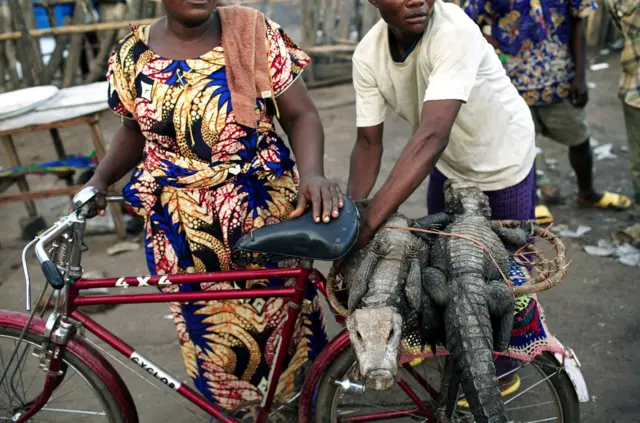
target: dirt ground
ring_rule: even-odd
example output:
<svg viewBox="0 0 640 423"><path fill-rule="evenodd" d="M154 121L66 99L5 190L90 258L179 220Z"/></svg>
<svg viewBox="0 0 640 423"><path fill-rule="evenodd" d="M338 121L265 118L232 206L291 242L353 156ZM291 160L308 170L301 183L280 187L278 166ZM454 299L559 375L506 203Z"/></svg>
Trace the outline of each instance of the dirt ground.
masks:
<svg viewBox="0 0 640 423"><path fill-rule="evenodd" d="M580 240L568 240L571 264L567 278L559 287L541 295L550 329L566 345L573 347L581 361L592 401L582 405L583 422L640 422L640 354L640 322L637 311L640 275L639 269L625 266L611 259L586 256L581 246L610 236L613 231L632 222L632 214L578 209L574 204L576 190L564 147L543 139L539 143L547 158L558 159L557 176L560 180L565 204L550 207L558 224L565 224L574 229L580 224L594 228ZM631 194L631 185L627 167L626 141L621 106L615 95L619 71L617 53L606 56L592 53L592 62L608 62L611 68L589 73L589 80L596 85L591 91L589 114L593 136L601 144L612 143L616 158L596 162L597 187ZM175 337L172 321L166 318L169 309L164 305L125 306L97 315L96 319L171 373L186 378ZM320 109L326 132L326 173L346 186L348 159L355 137L355 116L352 87L348 85L313 91L312 96ZM20 239L19 217L26 215L21 203L0 206L0 221L4 222L0 234L0 309L24 310L24 280L20 264L20 251L24 243ZM101 270L111 277L146 274L142 250L111 257L104 250L118 241L112 234L88 237L89 252L84 255L84 270ZM142 422L167 421L187 421L191 415L118 364L118 369L132 390ZM381 177L388 174L410 134L408 124L393 116L385 127L385 152ZM46 132L16 137L17 146L24 164L56 157ZM92 148L86 127L61 130L68 152L89 154ZM38 209L50 225L68 207L65 197L36 202ZM425 185L403 205L403 212L416 217L425 214ZM107 112L101 121L105 138L110 140L119 123L115 116ZM32 187L63 186L63 182L50 177L29 177ZM38 288L44 280L32 262L33 282ZM332 335L339 328L334 324L328 324ZM0 159L0 165L8 166L4 154ZM319 267L325 271L328 264L320 262Z"/></svg>

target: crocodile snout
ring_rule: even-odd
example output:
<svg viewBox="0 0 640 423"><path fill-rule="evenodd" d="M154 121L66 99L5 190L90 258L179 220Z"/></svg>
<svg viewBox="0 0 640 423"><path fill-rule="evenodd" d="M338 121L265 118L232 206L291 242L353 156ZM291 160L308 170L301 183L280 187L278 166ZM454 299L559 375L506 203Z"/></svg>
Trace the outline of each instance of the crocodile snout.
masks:
<svg viewBox="0 0 640 423"><path fill-rule="evenodd" d="M388 389L392 387L395 380L394 376L391 371L382 369L378 369L369 372L365 377L365 387L373 390L380 391Z"/></svg>

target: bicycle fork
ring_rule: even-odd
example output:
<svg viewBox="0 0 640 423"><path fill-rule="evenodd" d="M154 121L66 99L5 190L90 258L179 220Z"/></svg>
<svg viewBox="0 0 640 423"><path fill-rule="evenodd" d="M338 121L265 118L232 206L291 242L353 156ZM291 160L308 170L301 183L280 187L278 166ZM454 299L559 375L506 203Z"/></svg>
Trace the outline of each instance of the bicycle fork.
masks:
<svg viewBox="0 0 640 423"><path fill-rule="evenodd" d="M66 367L62 359L68 342L75 331L75 326L70 322L68 318L63 317L52 335L49 328L45 333L45 338L38 354L40 362L40 369L46 373L45 383L42 392L25 406L23 410L17 410L11 420L12 422L23 423L27 421L42 409L46 405L54 391L62 382L66 374ZM53 317L53 326L57 320L57 316Z"/></svg>

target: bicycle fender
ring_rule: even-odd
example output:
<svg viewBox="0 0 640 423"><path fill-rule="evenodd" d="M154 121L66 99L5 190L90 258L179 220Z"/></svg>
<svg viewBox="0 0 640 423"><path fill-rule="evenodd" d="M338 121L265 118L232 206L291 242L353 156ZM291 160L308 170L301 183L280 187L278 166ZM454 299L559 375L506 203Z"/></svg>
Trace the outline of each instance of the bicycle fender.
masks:
<svg viewBox="0 0 640 423"><path fill-rule="evenodd" d="M84 363L103 381L115 399L119 406L121 415L127 423L139 423L138 415L135 404L130 392L122 379L115 369L105 358L83 339L78 337L71 338L66 347L69 352L83 359ZM24 313L5 310L0 310L0 326L20 330L24 328L30 316ZM46 324L45 320L34 316L29 331L36 335L43 336Z"/></svg>
<svg viewBox="0 0 640 423"><path fill-rule="evenodd" d="M589 402L590 400L586 382L580 369L581 365L574 352L572 349L565 348L563 344L556 338L557 342L564 349L564 355L559 353L554 353L554 356L561 365L564 361L564 368L575 390L579 402L584 403Z"/></svg>

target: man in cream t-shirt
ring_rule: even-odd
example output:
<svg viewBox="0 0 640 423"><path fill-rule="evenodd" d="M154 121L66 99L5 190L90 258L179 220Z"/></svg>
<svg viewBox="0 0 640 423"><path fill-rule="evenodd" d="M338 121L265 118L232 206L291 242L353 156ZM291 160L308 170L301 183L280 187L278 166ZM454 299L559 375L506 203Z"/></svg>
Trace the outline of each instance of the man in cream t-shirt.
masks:
<svg viewBox="0 0 640 423"><path fill-rule="evenodd" d="M369 242L376 230L423 182L430 175L427 204L430 215L444 210L443 186L447 178L470 181L488 194L494 219L530 220L534 218L535 202L534 164L535 154L535 128L528 106L513 86L495 52L482 35L479 28L458 6L438 0L369 0L372 5L378 8L383 19L375 25L357 46L353 59L353 79L355 84L358 136L352 153L348 193L353 199L359 200L369 196L378 176L383 148L383 123L390 109L412 124L413 132L385 183L371 201L362 215L358 247L363 247ZM514 373L500 381L503 394L514 392L520 385L520 379ZM500 357L496 362L496 374L505 375L518 364Z"/></svg>
<svg viewBox="0 0 640 423"><path fill-rule="evenodd" d="M365 36L357 47L353 57L353 75L356 97L358 136L352 153L348 193L354 200L369 196L378 175L382 153L383 123L390 109L411 123L413 132L390 175L363 215L359 246L365 246L377 228L431 173L428 197L429 214L444 209L443 185L446 178L470 181L489 194L494 218L527 220L534 218L535 196L533 165L535 156L535 128L529 109L509 79L494 50L485 40L478 27L458 6L438 0L368 0L379 9L382 19Z"/></svg>

